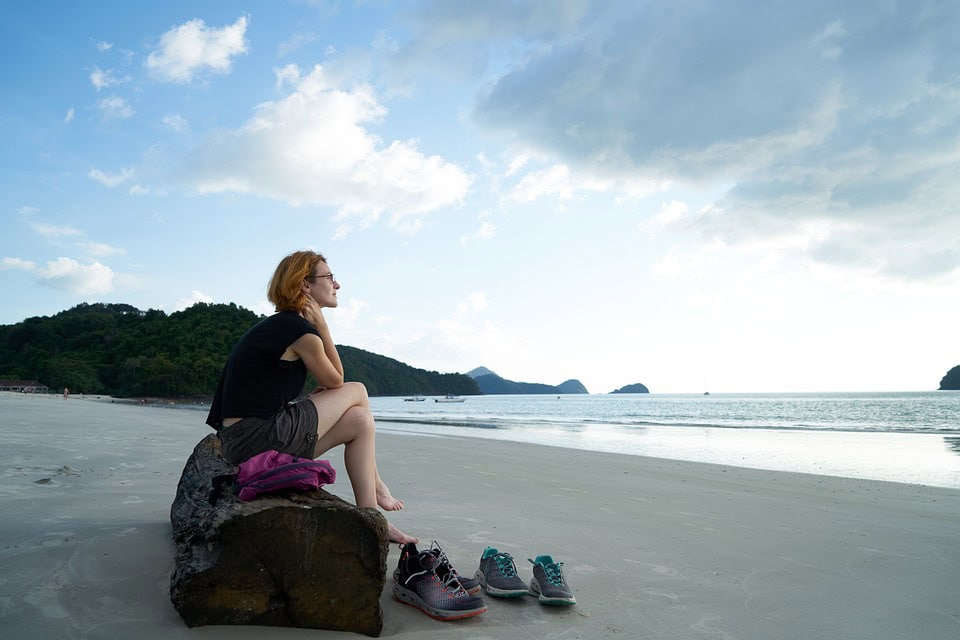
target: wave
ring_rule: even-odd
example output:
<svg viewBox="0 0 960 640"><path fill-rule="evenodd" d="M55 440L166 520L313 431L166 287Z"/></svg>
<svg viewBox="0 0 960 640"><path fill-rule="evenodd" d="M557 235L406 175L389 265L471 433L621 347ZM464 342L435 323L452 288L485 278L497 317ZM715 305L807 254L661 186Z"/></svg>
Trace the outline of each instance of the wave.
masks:
<svg viewBox="0 0 960 640"><path fill-rule="evenodd" d="M826 424L748 421L726 422L728 421L624 419L607 420L597 418L563 419L528 416L516 417L485 417L475 419L468 417L391 415L375 413L375 419L380 422L424 425L455 428L496 430L511 429L580 429L592 427L622 429L626 431L641 430L650 427L673 427L685 429L740 429L794 431L887 433L913 433L955 435L960 434L960 426L952 428L939 426L913 425Z"/></svg>

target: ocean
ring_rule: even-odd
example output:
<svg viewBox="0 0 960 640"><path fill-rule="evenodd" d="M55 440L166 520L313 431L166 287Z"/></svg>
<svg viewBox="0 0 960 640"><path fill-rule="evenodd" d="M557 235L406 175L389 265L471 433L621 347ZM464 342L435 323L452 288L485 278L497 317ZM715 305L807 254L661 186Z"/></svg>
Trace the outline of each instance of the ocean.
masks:
<svg viewBox="0 0 960 640"><path fill-rule="evenodd" d="M437 403L431 396L418 403L399 397L371 397L372 409L381 431L436 436L453 435L735 466L960 488L960 392L879 393L715 394L506 395L466 396L463 403Z"/></svg>

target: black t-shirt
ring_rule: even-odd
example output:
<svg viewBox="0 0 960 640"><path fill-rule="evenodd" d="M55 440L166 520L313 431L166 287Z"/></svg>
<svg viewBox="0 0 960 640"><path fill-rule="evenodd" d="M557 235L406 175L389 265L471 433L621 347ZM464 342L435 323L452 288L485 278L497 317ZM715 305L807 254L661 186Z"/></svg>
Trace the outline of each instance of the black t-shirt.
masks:
<svg viewBox="0 0 960 640"><path fill-rule="evenodd" d="M261 321L246 332L235 346L229 356L221 376L206 423L216 429L220 429L223 418L241 418L252 417L267 418L276 414L301 393L306 379L306 367L301 360L289 361L281 360L281 356L290 345L306 333L319 334L311 324L295 312L280 312Z"/></svg>

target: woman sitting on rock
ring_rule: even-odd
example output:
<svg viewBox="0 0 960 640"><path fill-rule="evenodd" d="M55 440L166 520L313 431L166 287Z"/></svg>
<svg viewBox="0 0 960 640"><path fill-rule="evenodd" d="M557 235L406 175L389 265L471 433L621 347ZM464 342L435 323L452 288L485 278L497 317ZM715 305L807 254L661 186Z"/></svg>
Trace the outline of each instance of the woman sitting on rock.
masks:
<svg viewBox="0 0 960 640"><path fill-rule="evenodd" d="M365 385L355 382L344 382L343 366L321 309L337 307L337 292L340 288L322 255L309 251L300 251L285 257L276 268L268 290L268 298L275 306L277 313L259 322L243 335L228 357L206 422L218 431L224 458L235 465L263 451L276 450L304 458L316 458L337 445L344 444L344 461L358 507L379 507L387 511L400 510L404 502L393 497L378 472L375 456L375 426ZM308 370L321 385L303 400L293 402L302 392ZM419 541L388 523L389 540L400 543Z"/></svg>

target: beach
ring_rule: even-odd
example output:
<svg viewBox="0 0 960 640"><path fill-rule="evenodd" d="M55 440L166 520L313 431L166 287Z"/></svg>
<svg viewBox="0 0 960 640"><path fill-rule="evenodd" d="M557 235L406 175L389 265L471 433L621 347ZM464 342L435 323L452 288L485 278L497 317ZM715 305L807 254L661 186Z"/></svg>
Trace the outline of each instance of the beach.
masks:
<svg viewBox="0 0 960 640"><path fill-rule="evenodd" d="M956 639L960 634L960 489L763 470L491 440L391 433L378 434L378 459L382 475L407 508L388 517L402 529L420 537L425 547L436 538L460 573L472 574L486 545L514 554L521 577L530 578L529 558L548 553L561 562L579 603L571 608L547 608L530 597L507 602L487 597L488 613L459 622L438 622L392 599L390 576L399 554L392 545L382 603L385 621L381 638L695 638L754 639L785 638ZM0 523L0 627L7 638L272 639L363 637L330 631L259 627L186 628L171 605L168 592L173 559L169 511L183 466L196 443L210 432L202 412L85 399L0 393ZM339 449L327 456L341 474L329 491L353 501Z"/></svg>

